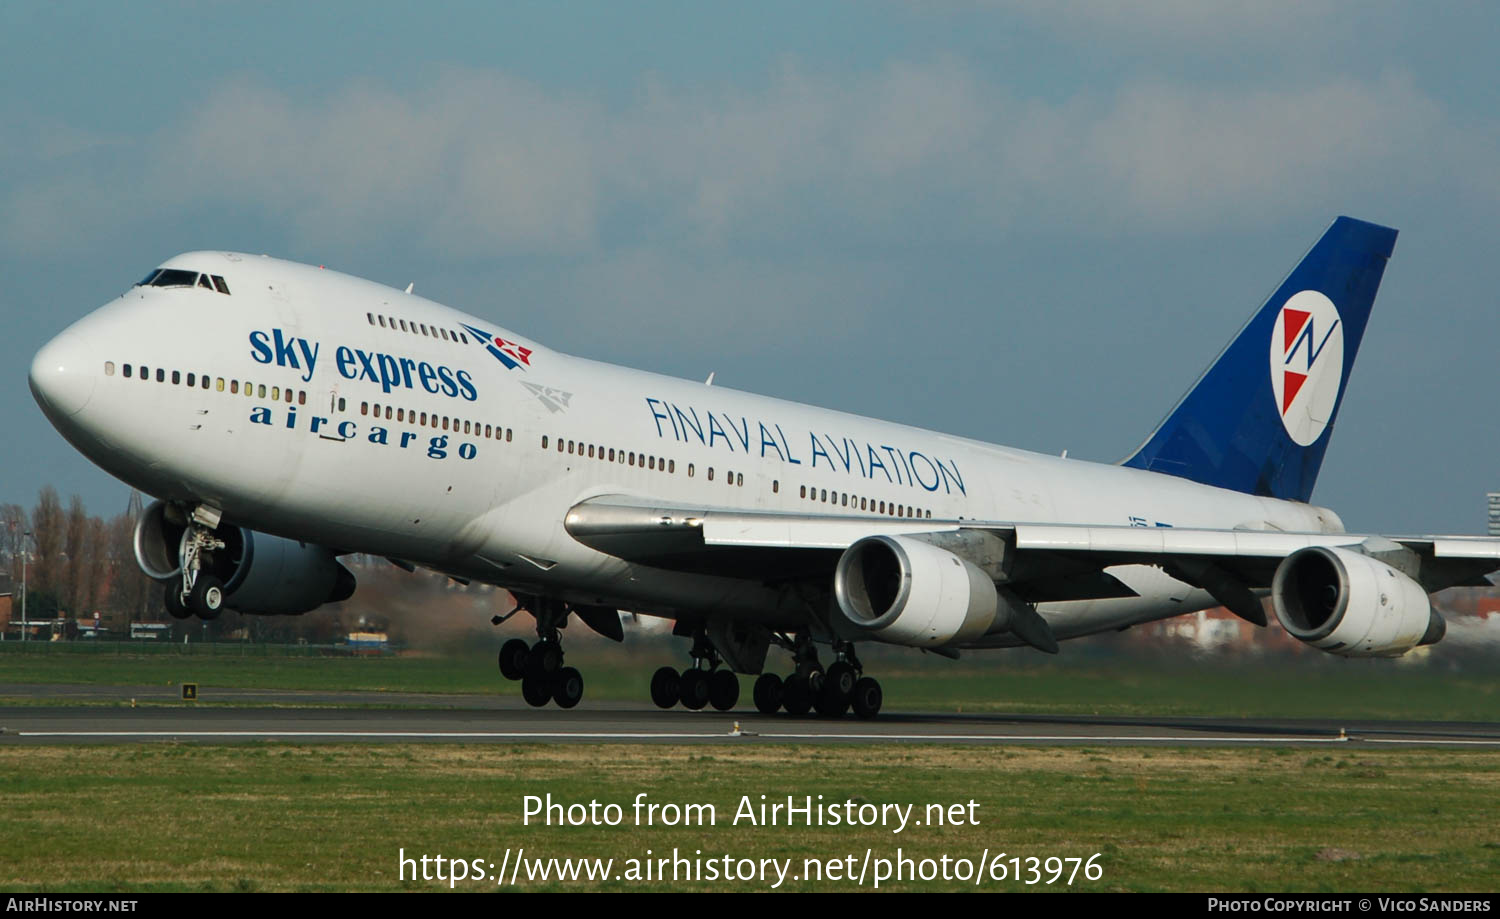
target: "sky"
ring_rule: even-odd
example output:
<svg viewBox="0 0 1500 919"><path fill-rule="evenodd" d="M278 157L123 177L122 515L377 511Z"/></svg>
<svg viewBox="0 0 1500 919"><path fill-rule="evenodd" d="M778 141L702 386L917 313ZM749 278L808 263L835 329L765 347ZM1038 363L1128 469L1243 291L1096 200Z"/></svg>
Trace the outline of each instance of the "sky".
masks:
<svg viewBox="0 0 1500 919"><path fill-rule="evenodd" d="M1482 533L1485 491L1500 489L1500 429L1495 424L1500 218L1500 5L1149 0L1144 2L574 3L16 3L0 4L0 359L1 501L32 505L42 485L82 496L94 514L124 510L129 489L76 454L47 424L25 385L31 356L49 338L179 251L229 248L310 262L419 292L570 353L878 417L1027 449L1113 463L1134 450L1333 218L1344 213L1401 230L1314 495L1356 531Z"/></svg>

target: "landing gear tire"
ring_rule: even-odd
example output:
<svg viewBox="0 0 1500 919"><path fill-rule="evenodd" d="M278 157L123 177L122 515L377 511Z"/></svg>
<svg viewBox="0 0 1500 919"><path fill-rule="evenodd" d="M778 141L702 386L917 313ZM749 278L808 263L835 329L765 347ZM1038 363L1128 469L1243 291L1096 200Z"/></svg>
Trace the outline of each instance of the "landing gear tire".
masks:
<svg viewBox="0 0 1500 919"><path fill-rule="evenodd" d="M169 615L175 620L184 620L192 617L192 612L184 605L178 586L175 582L166 586L164 593L164 605Z"/></svg>
<svg viewBox="0 0 1500 919"><path fill-rule="evenodd" d="M834 690L839 696L847 698L852 692L858 677L854 667L842 660L834 663L827 669L824 677L823 692Z"/></svg>
<svg viewBox="0 0 1500 919"><path fill-rule="evenodd" d="M710 695L709 676L707 672L696 669L682 671L680 687L680 700L685 707L692 710L701 710L708 704Z"/></svg>
<svg viewBox="0 0 1500 919"><path fill-rule="evenodd" d="M867 720L875 718L880 711L883 699L883 693L879 683L871 677L865 677L858 680L855 684L850 701L855 714L861 719Z"/></svg>
<svg viewBox="0 0 1500 919"><path fill-rule="evenodd" d="M222 582L216 577L199 571L189 595L187 607L200 618L206 620L214 620L220 615L224 598Z"/></svg>
<svg viewBox="0 0 1500 919"><path fill-rule="evenodd" d="M735 707L739 699L740 691L739 680L732 670L724 669L713 671L709 678L709 702L716 711L727 711Z"/></svg>
<svg viewBox="0 0 1500 919"><path fill-rule="evenodd" d="M529 705L540 708L553 698L553 690L549 680L544 677L528 674L521 681L521 688L522 696Z"/></svg>
<svg viewBox="0 0 1500 919"><path fill-rule="evenodd" d="M530 650L525 641L518 639L511 639L502 646L498 656L498 666L505 679L513 681L522 679L527 671L527 660L529 656Z"/></svg>
<svg viewBox="0 0 1500 919"><path fill-rule="evenodd" d="M672 709L680 699L681 676L674 668L663 666L654 673L650 685L650 693L653 703L663 709Z"/></svg>
<svg viewBox="0 0 1500 919"><path fill-rule="evenodd" d="M555 674L561 669L563 657L560 645L556 641L540 640L529 651L526 663L526 670L528 675L540 677L549 677Z"/></svg>
<svg viewBox="0 0 1500 919"><path fill-rule="evenodd" d="M848 711L851 697L837 692L836 688L830 681L825 681L823 688L818 692L814 701L814 707L820 716L828 718L840 718Z"/></svg>
<svg viewBox="0 0 1500 919"><path fill-rule="evenodd" d="M784 681L782 689L782 704L788 714L799 717L807 714L813 704L813 693L808 677L801 674L793 674Z"/></svg>
<svg viewBox="0 0 1500 919"><path fill-rule="evenodd" d="M576 668L567 667L560 670L554 677L554 683L552 697L559 707L565 709L570 709L577 705L582 698L584 686L581 674Z"/></svg>
<svg viewBox="0 0 1500 919"><path fill-rule="evenodd" d="M768 715L776 713L782 705L783 683L780 677L772 673L762 673L753 686L753 700L758 711Z"/></svg>

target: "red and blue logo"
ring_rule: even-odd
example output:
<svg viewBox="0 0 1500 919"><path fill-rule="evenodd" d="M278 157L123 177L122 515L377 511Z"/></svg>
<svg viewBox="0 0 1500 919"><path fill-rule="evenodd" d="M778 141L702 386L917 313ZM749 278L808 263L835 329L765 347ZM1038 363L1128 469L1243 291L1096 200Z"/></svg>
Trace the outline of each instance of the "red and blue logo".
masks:
<svg viewBox="0 0 1500 919"><path fill-rule="evenodd" d="M1315 290L1304 290L1289 298L1278 314L1270 345L1270 367L1273 393L1282 422L1292 440L1303 446L1313 444L1328 426L1335 410L1344 368L1343 327L1337 308L1327 296Z"/></svg>
<svg viewBox="0 0 1500 919"><path fill-rule="evenodd" d="M533 350L515 342L464 323L463 327L481 343L485 345L486 349L508 369L520 368L525 369L530 368L530 360Z"/></svg>

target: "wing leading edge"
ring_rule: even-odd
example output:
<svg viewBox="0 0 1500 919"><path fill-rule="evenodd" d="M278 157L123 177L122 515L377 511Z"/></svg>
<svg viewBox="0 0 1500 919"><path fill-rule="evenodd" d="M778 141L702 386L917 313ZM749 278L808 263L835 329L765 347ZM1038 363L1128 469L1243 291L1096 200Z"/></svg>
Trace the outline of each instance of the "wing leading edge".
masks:
<svg viewBox="0 0 1500 919"><path fill-rule="evenodd" d="M569 510L565 527L576 540L599 551L650 567L771 580L831 575L841 554L857 541L872 536L914 535L971 559L998 584L1010 585L1025 602L1034 603L1137 595L1107 572L1114 566L1145 565L1159 567L1174 578L1200 588L1238 615L1262 625L1266 622L1258 596L1270 587L1279 562L1298 550L1315 547L1352 549L1406 573L1428 592L1459 585L1486 584L1482 576L1500 568L1500 540L1476 537L1440 536L1393 537L1370 534L1046 524L987 521L822 516L708 507L683 507L631 496L607 495L585 500Z"/></svg>

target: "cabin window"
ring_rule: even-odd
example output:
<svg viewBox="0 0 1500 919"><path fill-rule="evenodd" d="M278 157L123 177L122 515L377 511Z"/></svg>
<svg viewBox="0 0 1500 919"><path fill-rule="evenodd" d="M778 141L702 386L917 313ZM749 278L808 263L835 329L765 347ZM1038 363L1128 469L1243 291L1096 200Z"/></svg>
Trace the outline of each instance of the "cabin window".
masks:
<svg viewBox="0 0 1500 919"><path fill-rule="evenodd" d="M713 467L708 467L707 472L707 481L713 481L714 477L714 472Z"/></svg>
<svg viewBox="0 0 1500 919"><path fill-rule="evenodd" d="M668 474L675 474L675 459L668 459Z"/></svg>
<svg viewBox="0 0 1500 919"><path fill-rule="evenodd" d="M222 393L225 389L225 382L224 378L216 378L215 383L215 390Z"/></svg>
<svg viewBox="0 0 1500 919"><path fill-rule="evenodd" d="M546 449L548 445L548 436L543 435L541 441L541 445L542 449Z"/></svg>

